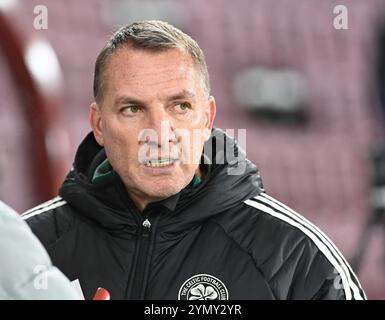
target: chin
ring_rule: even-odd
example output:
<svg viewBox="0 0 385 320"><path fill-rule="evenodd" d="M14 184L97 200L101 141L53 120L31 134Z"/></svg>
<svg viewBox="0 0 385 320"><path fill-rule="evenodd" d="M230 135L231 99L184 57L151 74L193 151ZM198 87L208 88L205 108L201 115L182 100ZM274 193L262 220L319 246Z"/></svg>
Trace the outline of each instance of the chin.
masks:
<svg viewBox="0 0 385 320"><path fill-rule="evenodd" d="M178 193L179 192L183 189L183 186L179 186L174 183L176 182L172 183L157 183L156 186L151 187L153 188L148 188L149 192L145 192L155 198L159 198L163 199L171 196Z"/></svg>

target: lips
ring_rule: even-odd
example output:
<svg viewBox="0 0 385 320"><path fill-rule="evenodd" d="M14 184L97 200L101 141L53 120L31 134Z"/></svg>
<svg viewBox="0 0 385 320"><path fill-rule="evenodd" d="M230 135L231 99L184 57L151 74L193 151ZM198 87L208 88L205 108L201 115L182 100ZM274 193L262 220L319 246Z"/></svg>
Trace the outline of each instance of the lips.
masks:
<svg viewBox="0 0 385 320"><path fill-rule="evenodd" d="M178 159L166 158L163 158L159 159L154 159L146 161L144 164L147 167L157 168L158 167L163 167L171 165L175 163Z"/></svg>

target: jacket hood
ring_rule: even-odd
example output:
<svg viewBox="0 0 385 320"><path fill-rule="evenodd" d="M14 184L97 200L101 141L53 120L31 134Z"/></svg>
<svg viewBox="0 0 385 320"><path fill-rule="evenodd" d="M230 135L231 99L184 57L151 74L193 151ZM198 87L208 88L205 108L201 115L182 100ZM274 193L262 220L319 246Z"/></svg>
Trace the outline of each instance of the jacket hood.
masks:
<svg viewBox="0 0 385 320"><path fill-rule="evenodd" d="M244 151L240 148L235 140L218 128L213 128L210 139L205 143L200 166L208 173L199 185L195 187L188 186L175 195L161 201L149 204L147 208L162 207L166 210L154 210L154 215L160 212L162 216L159 220L159 226L173 233L190 228L208 218L225 211L248 199L257 195L263 191L263 186L257 167L247 159ZM104 150L96 141L91 131L80 145L77 151L73 167L67 176L60 190L60 194L78 213L87 217L111 232L126 233L134 233L143 218L130 198L119 176L115 173L112 178L102 184L96 184L91 181L96 169L106 158Z"/></svg>

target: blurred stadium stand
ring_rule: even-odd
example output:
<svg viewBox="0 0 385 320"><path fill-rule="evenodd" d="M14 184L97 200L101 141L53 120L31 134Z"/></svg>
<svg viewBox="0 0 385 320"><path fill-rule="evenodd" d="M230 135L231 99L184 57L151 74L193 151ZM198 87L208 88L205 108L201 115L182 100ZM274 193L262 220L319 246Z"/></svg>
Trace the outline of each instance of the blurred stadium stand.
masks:
<svg viewBox="0 0 385 320"><path fill-rule="evenodd" d="M45 38L54 48L61 66L63 79L61 108L69 138L71 154L89 129L88 110L92 97L92 80L95 58L109 35L118 25L138 19L163 19L175 24L197 39L207 58L213 94L216 98L218 107L216 125L223 128L247 129L247 154L259 166L267 191L307 217L325 231L348 258L355 255L361 234L371 212L370 203L371 172L369 156L374 144L378 143L382 126L375 96L374 67L376 22L381 12L385 15L383 0L345 0L349 16L349 30L336 30L333 26L333 8L340 2L329 0L242 0L238 1L214 0L155 1L57 0L31 0L22 2L17 18L18 27L26 34ZM258 66L296 70L306 79L308 91L308 120L306 125L283 125L252 117L239 105L233 90L234 80L241 72ZM23 210L39 202L32 197L33 185L26 165L31 151L23 147L27 136L27 125L20 112L17 90L12 81L12 70L0 52L0 137L6 144L0 143L0 198L19 210ZM370 299L385 299L385 240L383 230L375 227L358 275ZM48 30L34 30L32 23L34 18L33 7L42 4L48 7Z"/></svg>

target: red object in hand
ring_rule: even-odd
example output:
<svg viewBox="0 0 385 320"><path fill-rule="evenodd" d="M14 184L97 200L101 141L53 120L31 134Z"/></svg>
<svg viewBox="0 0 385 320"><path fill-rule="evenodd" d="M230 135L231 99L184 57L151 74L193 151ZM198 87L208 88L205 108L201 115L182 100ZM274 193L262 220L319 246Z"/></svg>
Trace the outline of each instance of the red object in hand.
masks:
<svg viewBox="0 0 385 320"><path fill-rule="evenodd" d="M93 298L93 300L109 300L111 299L110 294L107 289L102 288L98 288L96 293L95 294Z"/></svg>

